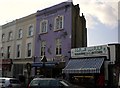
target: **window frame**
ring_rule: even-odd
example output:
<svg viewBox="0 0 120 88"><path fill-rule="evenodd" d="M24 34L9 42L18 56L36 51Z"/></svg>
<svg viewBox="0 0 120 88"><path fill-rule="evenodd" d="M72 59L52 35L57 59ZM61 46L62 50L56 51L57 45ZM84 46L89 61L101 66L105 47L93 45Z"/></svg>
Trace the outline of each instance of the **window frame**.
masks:
<svg viewBox="0 0 120 88"><path fill-rule="evenodd" d="M28 37L33 36L34 32L34 26L32 25L31 24L28 28Z"/></svg>
<svg viewBox="0 0 120 88"><path fill-rule="evenodd" d="M28 43L27 44L27 51L26 54L27 52L26 56L28 57L31 57L32 55L32 43L30 42ZM30 54L30 55L29 56L29 54Z"/></svg>
<svg viewBox="0 0 120 88"><path fill-rule="evenodd" d="M1 52L1 57L4 57L4 47L1 47L0 54Z"/></svg>
<svg viewBox="0 0 120 88"><path fill-rule="evenodd" d="M13 38L13 33L14 32L10 31L8 36L8 40L12 40Z"/></svg>
<svg viewBox="0 0 120 88"><path fill-rule="evenodd" d="M59 16L55 17L54 22L54 31L62 30L64 26L64 16L62 15L57 15Z"/></svg>
<svg viewBox="0 0 120 88"><path fill-rule="evenodd" d="M10 58L11 56L11 46L8 46L7 49L7 58Z"/></svg>
<svg viewBox="0 0 120 88"><path fill-rule="evenodd" d="M56 46L55 47L55 55L58 56L62 55L62 43L60 38L57 38L55 41Z"/></svg>
<svg viewBox="0 0 120 88"><path fill-rule="evenodd" d="M16 58L20 58L21 56L21 45L19 43L16 47L16 52L17 50L16 54ZM19 52L19 57L18 55ZM18 47L19 45L19 49Z"/></svg>
<svg viewBox="0 0 120 88"><path fill-rule="evenodd" d="M2 42L6 41L5 40L5 33L3 33L2 36Z"/></svg>
<svg viewBox="0 0 120 88"><path fill-rule="evenodd" d="M40 34L47 33L48 31L48 20L44 20L40 21ZM44 30L44 28L45 28L45 29Z"/></svg>
<svg viewBox="0 0 120 88"><path fill-rule="evenodd" d="M41 46L40 51L41 49L40 55L43 56L44 56L46 52L45 53L46 47L46 41L41 41Z"/></svg>
<svg viewBox="0 0 120 88"><path fill-rule="evenodd" d="M23 30L21 29L19 29L18 34L18 39L21 39L23 36Z"/></svg>

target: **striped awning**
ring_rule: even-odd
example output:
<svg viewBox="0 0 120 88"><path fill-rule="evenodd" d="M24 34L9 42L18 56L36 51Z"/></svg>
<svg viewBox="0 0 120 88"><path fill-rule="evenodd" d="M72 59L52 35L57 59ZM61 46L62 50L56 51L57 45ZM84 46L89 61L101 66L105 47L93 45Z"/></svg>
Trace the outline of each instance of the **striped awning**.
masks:
<svg viewBox="0 0 120 88"><path fill-rule="evenodd" d="M71 59L68 63L66 67L61 71L64 73L100 73L100 69L103 63L104 59L105 58L89 58L87 59Z"/></svg>

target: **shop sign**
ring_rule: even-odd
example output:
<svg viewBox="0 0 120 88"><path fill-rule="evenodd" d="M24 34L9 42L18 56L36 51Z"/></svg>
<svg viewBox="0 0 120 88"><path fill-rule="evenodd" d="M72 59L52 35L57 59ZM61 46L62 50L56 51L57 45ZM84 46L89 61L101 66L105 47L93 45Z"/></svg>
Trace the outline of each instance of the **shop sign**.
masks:
<svg viewBox="0 0 120 88"><path fill-rule="evenodd" d="M2 59L2 64L11 64L12 62L12 60L10 59Z"/></svg>
<svg viewBox="0 0 120 88"><path fill-rule="evenodd" d="M71 56L72 58L85 57L99 56L107 56L108 54L108 52L107 45L102 45L104 46L99 46L87 47L79 48L71 49Z"/></svg>

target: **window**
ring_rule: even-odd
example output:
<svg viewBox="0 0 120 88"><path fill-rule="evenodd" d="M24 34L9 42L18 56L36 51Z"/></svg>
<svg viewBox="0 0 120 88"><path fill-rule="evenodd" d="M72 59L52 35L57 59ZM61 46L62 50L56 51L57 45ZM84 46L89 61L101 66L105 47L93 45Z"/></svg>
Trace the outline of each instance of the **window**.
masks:
<svg viewBox="0 0 120 88"><path fill-rule="evenodd" d="M5 34L2 34L2 41L5 41Z"/></svg>
<svg viewBox="0 0 120 88"><path fill-rule="evenodd" d="M12 40L13 36L13 33L11 32L9 32L8 40Z"/></svg>
<svg viewBox="0 0 120 88"><path fill-rule="evenodd" d="M30 47L32 47L30 42L29 44L28 42L27 47L27 57L31 57L32 52L32 48Z"/></svg>
<svg viewBox="0 0 120 88"><path fill-rule="evenodd" d="M19 39L22 38L22 29L19 29L18 36Z"/></svg>
<svg viewBox="0 0 120 88"><path fill-rule="evenodd" d="M41 56L44 56L45 55L45 51L46 43L47 42L43 41L41 43Z"/></svg>
<svg viewBox="0 0 120 88"><path fill-rule="evenodd" d="M28 36L33 36L33 26L30 26L28 30Z"/></svg>
<svg viewBox="0 0 120 88"><path fill-rule="evenodd" d="M5 48L1 47L1 57L5 56L4 55L4 49Z"/></svg>
<svg viewBox="0 0 120 88"><path fill-rule="evenodd" d="M20 44L17 45L17 50L16 55L18 59L20 56L21 51L20 50Z"/></svg>
<svg viewBox="0 0 120 88"><path fill-rule="evenodd" d="M57 16L55 19L55 29L53 30L58 30L63 29L63 16Z"/></svg>
<svg viewBox="0 0 120 88"><path fill-rule="evenodd" d="M61 40L60 39L56 39L56 55L61 55L62 51L61 53Z"/></svg>
<svg viewBox="0 0 120 88"><path fill-rule="evenodd" d="M7 49L7 58L10 58L11 48L11 46L8 46Z"/></svg>
<svg viewBox="0 0 120 88"><path fill-rule="evenodd" d="M47 31L47 27L48 21L46 20L44 20L40 22L40 33L46 33Z"/></svg>

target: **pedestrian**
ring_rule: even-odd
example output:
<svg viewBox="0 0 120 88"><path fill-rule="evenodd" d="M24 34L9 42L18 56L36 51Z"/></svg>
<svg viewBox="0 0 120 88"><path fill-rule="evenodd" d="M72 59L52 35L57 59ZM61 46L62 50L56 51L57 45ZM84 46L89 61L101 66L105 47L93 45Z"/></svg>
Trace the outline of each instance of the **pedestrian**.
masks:
<svg viewBox="0 0 120 88"><path fill-rule="evenodd" d="M104 75L101 73L99 76L97 81L98 85L99 88L104 88L105 78L104 80Z"/></svg>

